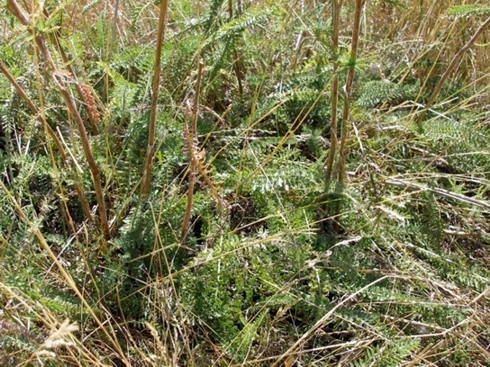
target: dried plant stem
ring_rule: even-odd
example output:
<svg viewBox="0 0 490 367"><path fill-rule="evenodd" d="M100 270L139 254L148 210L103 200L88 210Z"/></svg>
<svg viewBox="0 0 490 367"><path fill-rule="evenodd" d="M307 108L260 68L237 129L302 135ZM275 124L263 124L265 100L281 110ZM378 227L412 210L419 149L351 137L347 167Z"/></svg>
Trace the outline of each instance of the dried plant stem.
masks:
<svg viewBox="0 0 490 367"><path fill-rule="evenodd" d="M346 160L346 151L345 147L349 128L350 108L349 103L355 71L355 66L357 59L360 32L361 14L365 1L366 0L356 0L356 4L352 36L350 56L350 63L347 76L347 79L343 89L344 95L343 113L341 127L341 137L339 149L339 174L338 178L340 183L345 182L347 177L345 164Z"/></svg>
<svg viewBox="0 0 490 367"><path fill-rule="evenodd" d="M2 62L0 60L0 69L14 87L21 97L26 103L33 114L39 118L45 130L53 140L62 158L63 163L66 165L70 162L69 158L65 151L61 141L35 105L33 103L27 94L11 74ZM85 197L85 193L75 177L74 182L74 186L83 209L86 216L91 223L94 220L88 203Z"/></svg>
<svg viewBox="0 0 490 367"><path fill-rule="evenodd" d="M65 78L71 78L73 81L73 77L62 71L58 70L49 50L46 43L46 37L42 34L38 35L34 35L35 42L43 55L51 71L51 75L54 83L62 96L69 111L73 117L77 126L83 148L91 173L97 200L101 224L105 239L110 239L110 232L108 223L104 198L100 177L100 172L93 156L88 138L83 121L76 107L75 102L66 87ZM32 25L28 16L20 7L15 0L8 0L8 6L13 15L25 26L32 28Z"/></svg>
<svg viewBox="0 0 490 367"><path fill-rule="evenodd" d="M166 23L168 4L168 0L162 0L160 4L160 9L158 29L157 35L155 56L154 75L152 93L151 110L149 126L148 141L148 145L143 170L141 194L142 198L146 198L149 192L152 170L152 164L154 153L154 147L156 126L157 110L160 79L160 75L161 53Z"/></svg>
<svg viewBox="0 0 490 367"><path fill-rule="evenodd" d="M92 131L98 134L98 128L97 126L99 122L90 109L91 105L89 99L88 101L87 96L83 89L79 83L75 83L75 87L80 100L84 102L88 109L88 115ZM76 74L71 65L72 65L67 55L63 48L59 39L59 31L51 33L53 43L55 44L63 62L64 68L77 80ZM44 15L49 19L49 12L44 8Z"/></svg>
<svg viewBox="0 0 490 367"><path fill-rule="evenodd" d="M204 65L202 61L199 64L192 111L191 126L189 130L187 123L185 121L184 132L186 139L190 156L194 156L194 150L198 148L197 131L197 119L199 104L200 87L202 78L203 68ZM195 181L197 168L195 160L191 158L190 160L189 177L189 182L187 200L186 210L182 226L181 235L181 243L183 243L186 237L192 209L193 195Z"/></svg>
<svg viewBox="0 0 490 367"><path fill-rule="evenodd" d="M427 112L432 106L434 102L438 96L442 88L444 83L454 69L460 61L465 52L473 45L478 37L490 24L490 16L475 32L468 42L455 54L446 70L445 70L433 92L425 106L424 110L421 112L416 121L417 125L421 123Z"/></svg>
<svg viewBox="0 0 490 367"><path fill-rule="evenodd" d="M192 209L193 197L195 183L196 173L196 168L194 164L192 159L190 159L188 184L186 210L184 216L183 223L182 221L181 235L180 240L183 245L186 237ZM188 126L187 121L184 121L184 134L186 138L189 151L192 149L192 134L189 130Z"/></svg>
<svg viewBox="0 0 490 367"><path fill-rule="evenodd" d="M339 39L340 17L340 13L343 1L344 0L332 0L332 7L333 29L332 42L332 46L334 54L334 61L333 70L334 74L332 80L331 109L331 120L330 129L331 135L330 139L331 143L329 153L326 164L326 180L327 184L331 180L337 145L338 138L337 137L337 122L338 100L338 91L339 83L338 74L339 66L338 57Z"/></svg>

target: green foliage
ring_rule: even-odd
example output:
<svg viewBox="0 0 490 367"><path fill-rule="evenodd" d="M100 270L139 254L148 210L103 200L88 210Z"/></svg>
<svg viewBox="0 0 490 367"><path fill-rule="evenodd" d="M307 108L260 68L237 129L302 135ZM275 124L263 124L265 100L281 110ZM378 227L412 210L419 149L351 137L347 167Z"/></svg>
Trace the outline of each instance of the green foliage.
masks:
<svg viewBox="0 0 490 367"><path fill-rule="evenodd" d="M410 355L419 347L420 341L416 339L406 339L402 340L398 339L396 341L383 343L382 345L371 348L366 351L366 355L362 358L350 364L353 367L359 367L374 364L377 366L390 367L398 366L404 363L406 359L411 360Z"/></svg>
<svg viewBox="0 0 490 367"><path fill-rule="evenodd" d="M362 86L361 94L357 102L360 106L365 107L374 107L386 102L387 103L391 103L401 99L403 96L403 91L402 87L397 84L389 82L383 81L374 80L364 83Z"/></svg>
<svg viewBox="0 0 490 367"><path fill-rule="evenodd" d="M448 10L448 15L453 15L459 17L482 16L482 15L486 16L490 15L490 7L485 6L478 4L471 4L467 5L463 5L451 6Z"/></svg>
<svg viewBox="0 0 490 367"><path fill-rule="evenodd" d="M7 43L0 46L2 60L61 140L69 161L63 161L49 134L6 79L0 78L0 261L0 365L36 364L34 356L65 318L79 323L80 330L71 336L80 343L53 350L56 356L45 365L123 365L146 366L270 364L292 347L298 365L398 366L410 363L445 366L486 364L482 351L490 338L487 326L489 257L488 210L490 173L485 89L480 90L468 74L453 76L422 125L413 126L417 107L422 107L439 75L425 72L445 65L446 45L453 33L430 43L442 56L436 60L404 50L410 42L395 39L404 32L385 32L395 55L365 43L356 66L351 64L348 49L352 4L344 4L340 56L331 46L332 26L330 2L312 8L305 2L229 2L214 0L208 3L187 1L171 3L163 50L151 187L147 198L139 195L143 164L147 151L155 52L154 37L158 7L151 2L127 3L116 21L100 1L57 6L55 17L39 26L60 70L66 68L59 46L65 51L76 75L66 76L68 93L74 98L86 125L90 147L100 172L111 231L109 240L101 231L92 178L78 132L41 56L33 51L32 35L19 26L5 27ZM326 183L324 166L331 142L331 94L334 59L342 63L337 72L342 87L348 66L357 68L346 137L347 180L341 184ZM87 109L74 87L76 80L92 86L101 122L95 130L89 125ZM192 169L185 128L195 111L197 116L196 149L202 157L198 169ZM371 4L404 23L403 13L413 5L405 1L379 1ZM367 60L376 59L392 67L385 57L403 61L379 75L362 74ZM450 8L451 16L488 15L486 6L473 5ZM197 63L202 58L205 66L197 112L193 108ZM375 25L367 12L365 41L372 39ZM189 196L193 198L186 232L182 233ZM18 22L0 10L4 22ZM95 26L84 29L77 24L85 20ZM115 28L118 36L111 48L111 34ZM61 45L51 42L56 30ZM339 123L344 100L339 98ZM81 205L86 200L91 216Z"/></svg>

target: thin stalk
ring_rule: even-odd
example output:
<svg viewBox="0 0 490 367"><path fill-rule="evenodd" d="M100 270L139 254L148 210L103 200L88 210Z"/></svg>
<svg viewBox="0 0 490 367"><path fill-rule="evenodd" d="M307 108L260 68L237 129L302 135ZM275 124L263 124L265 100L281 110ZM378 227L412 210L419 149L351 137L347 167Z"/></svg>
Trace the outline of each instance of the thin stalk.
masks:
<svg viewBox="0 0 490 367"><path fill-rule="evenodd" d="M199 64L192 111L191 124L190 130L185 122L184 130L185 128L184 135L186 137L189 153L191 157L194 155L194 150L198 149L197 130L197 120L199 104L200 87L201 83L204 64L203 64L202 60ZM186 210L182 226L181 235L181 243L182 245L186 237L192 209L193 195L197 169L195 160L191 158L190 160L188 193L187 200Z"/></svg>
<svg viewBox="0 0 490 367"><path fill-rule="evenodd" d="M445 71L442 76L433 92L425 106L424 110L421 112L416 121L416 124L420 124L425 116L427 112L432 106L434 102L438 96L442 88L444 83L450 74L460 61L465 52L472 46L478 37L490 24L490 16L475 32L468 42L455 54L446 70Z"/></svg>
<svg viewBox="0 0 490 367"><path fill-rule="evenodd" d="M167 16L168 0L162 0L160 4L160 10L155 55L154 76L152 92L151 112L150 117L149 127L148 144L146 156L143 168L143 172L141 194L142 198L146 198L149 192L152 170L152 164L154 153L154 147L156 126L157 110L160 79L161 55Z"/></svg>
<svg viewBox="0 0 490 367"><path fill-rule="evenodd" d="M341 183L345 182L347 177L346 170L346 154L345 147L349 128L350 108L349 102L355 73L355 66L357 58L360 30L362 9L365 3L365 0L356 0L356 6L354 18L351 47L348 73L346 82L343 89L344 95L343 113L341 127L341 137L339 149L339 182Z"/></svg>
<svg viewBox="0 0 490 367"><path fill-rule="evenodd" d="M69 111L75 120L80 137L83 149L91 172L98 205L100 220L105 239L110 239L110 232L108 223L104 198L100 177L100 172L93 156L88 138L83 121L76 107L75 101L66 86L67 84L65 80L69 80L70 82L77 83L75 79L67 73L61 70L58 70L49 50L46 43L46 37L41 34L38 35L34 34L34 38L37 46L43 55L50 69L53 82L56 86L62 96ZM16 0L8 0L8 6L13 15L26 27L33 29L33 25L30 21L29 16L23 12Z"/></svg>
<svg viewBox="0 0 490 367"><path fill-rule="evenodd" d="M94 111L90 109L90 98L84 91L79 83L75 83L75 87L78 95L81 101L83 102L87 109L90 125L91 123L91 128L94 133L98 133L98 122L96 117L92 112ZM60 41L59 37L61 33L58 30L50 34L51 40L55 44L63 62L64 68L76 79L78 79L76 75L75 71L72 67L72 64L65 52ZM46 18L49 18L50 14L45 8L43 12Z"/></svg>
<svg viewBox="0 0 490 367"><path fill-rule="evenodd" d="M327 184L331 180L334 160L336 152L338 138L337 137L337 122L338 100L338 93L339 81L338 77L339 63L338 59L339 41L340 15L340 11L342 6L343 0L332 0L333 33L332 38L332 47L334 55L334 61L333 70L334 74L332 80L331 111L331 122L330 127L331 135L330 139L331 143L329 153L326 164L326 180Z"/></svg>
<svg viewBox="0 0 490 367"><path fill-rule="evenodd" d="M114 49L114 43L116 36L117 26L117 22L119 15L119 0L115 0L114 13L114 17L112 23L111 29L110 40L108 49L107 60L110 60L112 56Z"/></svg>
<svg viewBox="0 0 490 367"><path fill-rule="evenodd" d="M243 75L244 74L242 69L238 52L235 46L233 46L234 59L233 64L234 70L237 78L239 94L242 95L243 93L243 85L242 81ZM228 0L228 4L229 20L233 19L233 4L232 0Z"/></svg>

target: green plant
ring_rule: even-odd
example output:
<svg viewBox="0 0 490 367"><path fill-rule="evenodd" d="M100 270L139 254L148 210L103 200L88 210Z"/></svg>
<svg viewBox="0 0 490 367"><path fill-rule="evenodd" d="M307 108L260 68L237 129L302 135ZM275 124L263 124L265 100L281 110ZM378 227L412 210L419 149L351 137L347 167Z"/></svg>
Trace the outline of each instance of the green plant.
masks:
<svg viewBox="0 0 490 367"><path fill-rule="evenodd" d="M484 31L449 76L444 73L474 33L487 9L477 5L460 7L458 2L429 0L416 7L409 1L342 2L233 1L127 2L46 2L0 10L1 53L0 106L0 362L7 365L92 366L180 366L235 365L274 366L401 365L476 366L488 364L488 258L489 177L486 55ZM165 40L156 54L157 28L166 18ZM421 107L428 109L431 119L415 125ZM429 105L439 83L444 85ZM103 225L101 202L108 221Z"/></svg>

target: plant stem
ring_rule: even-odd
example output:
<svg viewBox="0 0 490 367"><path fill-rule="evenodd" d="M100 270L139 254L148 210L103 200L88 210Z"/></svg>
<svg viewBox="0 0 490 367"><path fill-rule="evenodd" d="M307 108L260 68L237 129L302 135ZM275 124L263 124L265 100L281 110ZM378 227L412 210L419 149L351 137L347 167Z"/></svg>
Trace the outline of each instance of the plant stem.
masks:
<svg viewBox="0 0 490 367"><path fill-rule="evenodd" d="M339 38L340 16L340 11L342 6L343 0L332 0L333 33L332 38L332 47L334 55L334 60L332 85L331 106L331 119L330 130L331 134L330 139L331 143L326 165L326 184L330 181L332 176L333 166L337 145L337 122L338 100L338 90L339 82L338 75L339 65L338 56Z"/></svg>
<svg viewBox="0 0 490 367"><path fill-rule="evenodd" d="M341 137L339 151L339 171L338 176L340 184L341 183L345 182L347 177L345 164L346 158L345 143L346 145L348 130L348 126L350 114L349 102L355 71L355 66L357 59L359 40L361 16L362 9L366 0L356 0L356 5L353 28L351 48L348 73L346 82L343 89L344 93L344 98L343 113L341 127Z"/></svg>
<svg viewBox="0 0 490 367"><path fill-rule="evenodd" d="M154 76L152 92L151 110L149 126L148 143L147 151L143 169L143 173L141 195L144 200L147 197L150 185L152 170L152 162L154 154L154 148L156 125L157 111L159 90L160 78L161 53L166 23L168 4L168 0L162 0L160 4L160 9L158 29L155 55Z"/></svg>
<svg viewBox="0 0 490 367"><path fill-rule="evenodd" d="M185 128L184 134L186 138L190 156L189 181L187 201L186 210L182 226L181 235L181 243L182 245L187 235L187 231L192 209L193 195L195 180L197 169L196 165L197 163L193 158L195 155L194 150L198 149L197 130L197 119L199 104L200 87L204 65L202 61L199 64L193 104L191 123L190 131L185 121L184 130Z"/></svg>

